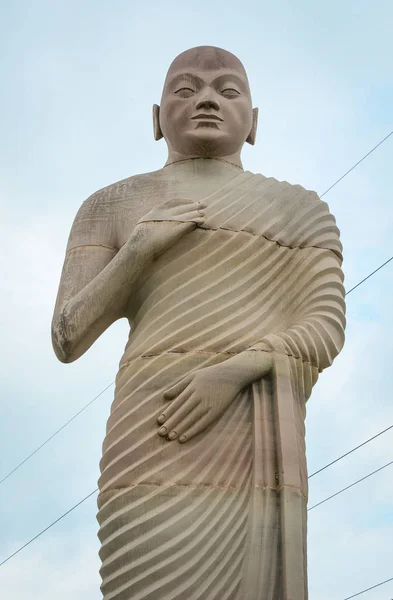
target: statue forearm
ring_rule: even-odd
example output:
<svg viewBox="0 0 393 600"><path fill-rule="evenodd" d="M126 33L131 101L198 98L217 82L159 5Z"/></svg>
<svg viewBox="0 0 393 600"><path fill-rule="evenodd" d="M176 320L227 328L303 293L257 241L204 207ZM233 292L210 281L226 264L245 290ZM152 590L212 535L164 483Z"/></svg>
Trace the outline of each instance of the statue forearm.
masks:
<svg viewBox="0 0 393 600"><path fill-rule="evenodd" d="M273 357L271 352L251 350L246 350L215 366L214 369L223 369L227 377L236 381L241 389L246 387L255 381L269 374L273 365Z"/></svg>
<svg viewBox="0 0 393 600"><path fill-rule="evenodd" d="M282 352L303 360L320 371L329 366L342 348L344 341L345 316L343 312L329 317L325 315L313 316L309 320L305 319L301 324L295 325L280 333L267 335L261 342L221 363L214 367L225 371L226 376L240 383L240 387L243 388L268 374L273 366L273 353Z"/></svg>
<svg viewBox="0 0 393 600"><path fill-rule="evenodd" d="M61 362L72 362L81 356L104 331L115 321L123 316L134 287L144 268L151 258L151 254L142 230L135 230L132 236L116 255L99 274L76 294L58 308L55 312L52 324L52 339L55 352Z"/></svg>
<svg viewBox="0 0 393 600"><path fill-rule="evenodd" d="M320 372L330 366L343 347L345 326L345 293L343 285L343 276L339 259L331 252L325 252L314 249L314 265L305 271L305 279L297 288L294 284L291 313L287 319L287 326L267 334L251 348L257 350L271 352L280 352L299 359L315 368Z"/></svg>
<svg viewBox="0 0 393 600"><path fill-rule="evenodd" d="M344 309L340 313L338 310L330 315L322 314L316 314L311 316L283 331L266 335L264 339L253 347L255 350L271 352L281 352L299 359L310 364L320 372L330 366L343 347L344 343L345 318Z"/></svg>

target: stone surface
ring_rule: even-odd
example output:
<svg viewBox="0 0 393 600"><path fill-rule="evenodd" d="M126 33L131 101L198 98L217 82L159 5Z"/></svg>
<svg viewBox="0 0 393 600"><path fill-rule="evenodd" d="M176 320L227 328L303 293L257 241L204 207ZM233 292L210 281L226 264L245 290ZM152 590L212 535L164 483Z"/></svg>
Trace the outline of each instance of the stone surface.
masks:
<svg viewBox="0 0 393 600"><path fill-rule="evenodd" d="M154 105L154 139L166 138L169 159L163 169L123 180L93 194L80 208L71 230L53 321L53 345L58 358L67 363L79 358L112 323L125 316L130 322L130 336L117 374L115 396L108 422L101 463L99 510L103 589L104 600L245 600L305 600L307 596L306 555L307 476L304 435L305 404L321 371L329 366L343 346L345 326L341 244L333 215L313 191L242 170L240 152L244 142L255 143L258 110L253 110L246 72L238 59L224 50L202 47L185 52L172 63L165 83L161 106Z"/></svg>

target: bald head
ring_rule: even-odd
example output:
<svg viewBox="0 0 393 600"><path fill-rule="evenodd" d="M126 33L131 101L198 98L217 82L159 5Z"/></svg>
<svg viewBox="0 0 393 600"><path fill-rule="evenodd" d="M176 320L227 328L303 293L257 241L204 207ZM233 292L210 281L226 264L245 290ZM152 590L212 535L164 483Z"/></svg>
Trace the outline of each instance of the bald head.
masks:
<svg viewBox="0 0 393 600"><path fill-rule="evenodd" d="M184 51L175 58L168 69L167 79L178 72L190 69L209 71L227 70L237 72L243 78L248 81L246 72L244 67L240 60L233 54L223 49L211 46L200 46Z"/></svg>

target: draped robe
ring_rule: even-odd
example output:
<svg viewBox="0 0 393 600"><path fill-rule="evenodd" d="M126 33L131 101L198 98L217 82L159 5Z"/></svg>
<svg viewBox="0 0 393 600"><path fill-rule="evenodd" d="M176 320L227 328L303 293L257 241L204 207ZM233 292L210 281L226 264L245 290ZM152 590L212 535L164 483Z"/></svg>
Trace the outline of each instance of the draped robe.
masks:
<svg viewBox="0 0 393 600"><path fill-rule="evenodd" d="M341 247L338 229L326 203L300 186L232 169L230 178L205 197L202 177L198 195L207 205L204 224L182 238L147 270L130 306L131 333L117 374L115 395L104 441L98 499L102 566L102 590L105 600L307 600L306 552L307 477L304 432L305 405L320 372L331 364L343 345L345 321ZM157 418L164 406L163 392L192 371L224 361L245 350L274 353L273 374L253 383L240 394L218 420L185 444L170 442L157 435Z"/></svg>

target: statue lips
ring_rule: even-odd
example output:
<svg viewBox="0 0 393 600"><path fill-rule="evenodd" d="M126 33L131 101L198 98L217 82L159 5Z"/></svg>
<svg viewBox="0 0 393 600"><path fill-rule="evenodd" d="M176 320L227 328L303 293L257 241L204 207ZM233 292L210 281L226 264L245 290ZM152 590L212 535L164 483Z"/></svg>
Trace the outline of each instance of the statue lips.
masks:
<svg viewBox="0 0 393 600"><path fill-rule="evenodd" d="M201 113L201 114L195 116L190 119L193 120L197 120L201 122L199 123L198 123L196 128L203 127L209 127L218 129L218 125L214 121L224 122L223 121L223 119L213 114L205 114Z"/></svg>
<svg viewBox="0 0 393 600"><path fill-rule="evenodd" d="M193 117L192 116L192 120L217 120L221 122L223 121L223 119L213 114L202 114L202 113Z"/></svg>

